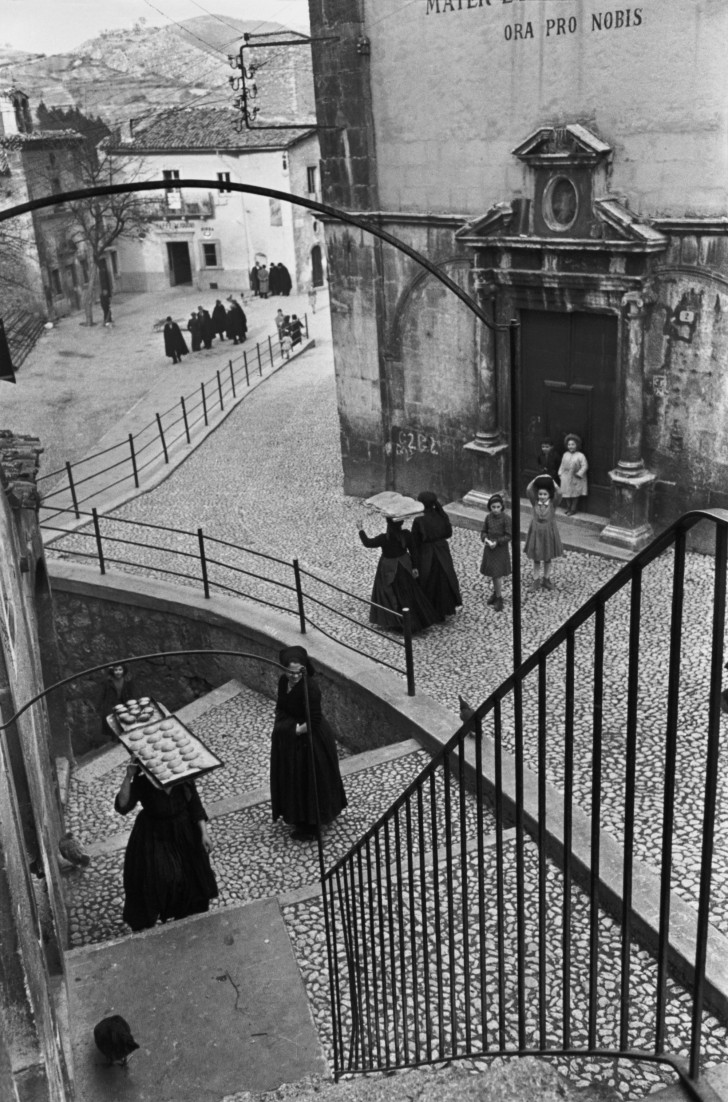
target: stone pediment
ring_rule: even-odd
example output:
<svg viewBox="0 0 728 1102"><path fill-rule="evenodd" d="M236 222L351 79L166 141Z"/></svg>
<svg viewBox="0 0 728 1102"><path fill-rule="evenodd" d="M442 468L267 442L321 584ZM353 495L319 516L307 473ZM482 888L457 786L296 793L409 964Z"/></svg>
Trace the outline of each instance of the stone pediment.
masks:
<svg viewBox="0 0 728 1102"><path fill-rule="evenodd" d="M622 203L615 199L595 199L592 205L591 233L589 237L561 237L558 242L561 246L601 248L606 244L638 247L640 251L661 251L667 247L667 237L648 223L640 220ZM456 238L465 244L482 245L487 238L509 246L532 247L536 244L552 245L556 243L553 238L545 238L528 231L530 200L519 198L509 203L503 202L494 205L482 216L466 224L456 232Z"/></svg>
<svg viewBox="0 0 728 1102"><path fill-rule="evenodd" d="M611 147L581 124L570 124L564 127L541 127L511 151L514 155L529 165L595 165L611 154Z"/></svg>

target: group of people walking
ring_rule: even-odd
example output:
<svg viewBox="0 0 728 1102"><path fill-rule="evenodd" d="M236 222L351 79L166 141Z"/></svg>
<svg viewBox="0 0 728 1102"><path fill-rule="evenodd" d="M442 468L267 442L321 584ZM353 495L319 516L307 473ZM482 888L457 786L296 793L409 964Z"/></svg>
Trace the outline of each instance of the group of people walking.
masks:
<svg viewBox="0 0 728 1102"><path fill-rule="evenodd" d="M266 298L270 295L279 295L288 296L292 288L292 281L288 268L282 263L271 263L270 268L257 261L255 265L250 271L250 287L256 297Z"/></svg>
<svg viewBox="0 0 728 1102"><path fill-rule="evenodd" d="M293 348L297 345L302 343L303 337L303 324L296 314L287 315L279 308L274 319L277 329L282 355L289 360Z"/></svg>
<svg viewBox="0 0 728 1102"><path fill-rule="evenodd" d="M223 341L229 338L235 346L245 341L247 334L247 318L242 306L231 294L227 300L227 306L218 298L211 312L200 305L189 317L186 328L190 336L192 352L198 352L201 348L210 349L215 338ZM163 331L165 354L171 358L174 364L181 363L182 357L188 354L190 350L180 327L170 316L166 317Z"/></svg>
<svg viewBox="0 0 728 1102"><path fill-rule="evenodd" d="M372 587L369 621L379 627L396 630L403 628L403 609L409 609L412 632L421 631L457 612L462 606L460 589L448 543L452 533L451 523L434 493L425 490L417 496L424 512L413 519L411 532L403 528L403 517L387 516L385 533L370 538L359 523L359 536L364 547L380 549L381 555ZM566 515L573 516L588 491L587 476L588 465L579 435L569 433L564 440L565 452L560 455L549 440L543 442L536 464L543 472L529 483L526 491L533 513L523 550L533 565L531 588L553 590L552 561L564 554L557 522L557 508L563 501ZM502 580L511 574L511 553L512 527L503 496L497 492L489 498L480 537L483 547L479 573L493 582L493 589L487 603L497 612L503 612Z"/></svg>

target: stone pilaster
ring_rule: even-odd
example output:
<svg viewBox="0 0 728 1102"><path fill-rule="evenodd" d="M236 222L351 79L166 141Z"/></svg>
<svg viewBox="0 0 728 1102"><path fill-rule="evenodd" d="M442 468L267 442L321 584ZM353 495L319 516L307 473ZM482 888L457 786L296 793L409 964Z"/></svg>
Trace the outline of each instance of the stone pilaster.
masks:
<svg viewBox="0 0 728 1102"><path fill-rule="evenodd" d="M498 423L498 404L495 333L479 321L476 336L476 348L479 396L478 421L479 427L473 440L464 445L464 449L472 459L473 473L473 487L463 499L465 504L484 508L489 496L495 492L505 492L507 481L505 466L507 447ZM491 313L496 291L495 286L481 281L476 272L475 277L475 288L480 309Z"/></svg>
<svg viewBox="0 0 728 1102"><path fill-rule="evenodd" d="M609 472L611 484L610 520L600 535L602 541L637 551L647 544L653 537L653 530L649 520L649 495L656 476L646 469L642 456L643 408L644 321L647 303L645 293L629 292L622 297L623 324L621 358L622 367L621 424L618 467Z"/></svg>

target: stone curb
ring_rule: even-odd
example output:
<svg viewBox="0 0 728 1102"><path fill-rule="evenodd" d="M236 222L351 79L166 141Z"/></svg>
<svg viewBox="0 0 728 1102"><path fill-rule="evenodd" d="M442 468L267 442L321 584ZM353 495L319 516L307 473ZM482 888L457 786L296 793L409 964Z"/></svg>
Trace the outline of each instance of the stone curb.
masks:
<svg viewBox="0 0 728 1102"><path fill-rule="evenodd" d="M161 454L145 471L146 484L116 493L101 490L93 504L99 513L108 513L120 508L129 502L155 489L162 483L219 427L244 399L295 359L315 346L316 341L312 338L304 342L296 352L292 352L289 360L283 360L266 374L252 381L250 386L229 401L224 410L216 409L214 421L210 415L209 422L189 444L182 445L182 450L173 455L169 454L169 462L165 463ZM41 529L45 545L50 546L56 541L92 523L91 517L82 517L78 519L69 517L63 519L53 518L54 531L49 534ZM72 507L69 497L68 505Z"/></svg>

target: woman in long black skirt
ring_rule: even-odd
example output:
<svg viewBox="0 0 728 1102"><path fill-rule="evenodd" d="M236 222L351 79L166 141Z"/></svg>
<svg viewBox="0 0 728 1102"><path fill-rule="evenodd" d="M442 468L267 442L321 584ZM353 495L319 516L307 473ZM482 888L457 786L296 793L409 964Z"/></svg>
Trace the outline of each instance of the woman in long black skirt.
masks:
<svg viewBox="0 0 728 1102"><path fill-rule="evenodd" d="M139 802L141 807L133 826L126 849L123 876L125 896L123 919L135 931L151 927L160 919L162 923L209 910L209 900L218 896L217 884L208 856L212 846L206 815L193 781L185 781L173 787L168 793L157 787L141 773L137 764L131 760L115 801L115 810L122 815L130 813Z"/></svg>
<svg viewBox="0 0 728 1102"><path fill-rule="evenodd" d="M316 837L318 796L318 820L322 825L333 821L348 804L340 772L334 732L322 713L321 690L315 679L315 670L304 647L295 646L283 649L279 655L280 664L286 668L278 683L275 717L271 743L270 784L272 817L275 822L280 818L294 827L290 837L302 841L311 841ZM312 727L309 740L308 733L303 676L304 667L306 671L310 714Z"/></svg>
<svg viewBox="0 0 728 1102"><path fill-rule="evenodd" d="M418 632L443 619L418 584L412 557L412 534L402 528L403 520L388 516L386 532L370 539L360 526L359 535L364 547L381 548L381 555L374 578L369 618L370 622L384 628L402 629L402 618L393 613L401 613L404 607L410 609L412 632Z"/></svg>
<svg viewBox="0 0 728 1102"><path fill-rule="evenodd" d="M418 573L418 581L431 603L442 618L452 615L462 606L462 597L448 542L452 535L452 524L433 491L423 491L418 496L418 501L424 505L424 513L414 518L412 525L412 558Z"/></svg>

